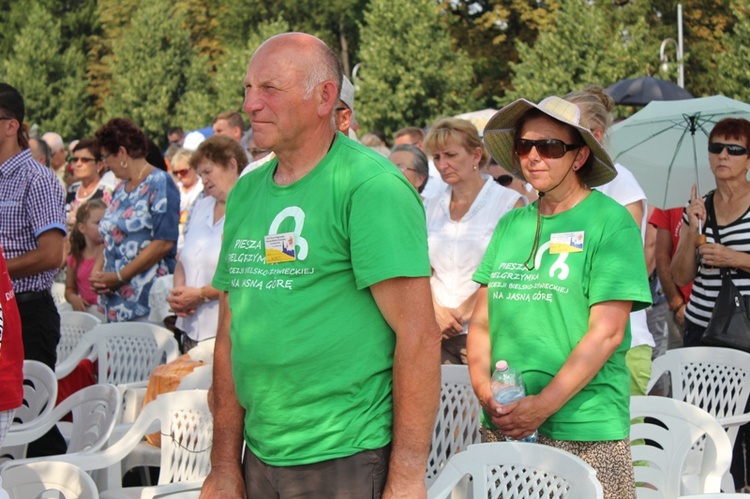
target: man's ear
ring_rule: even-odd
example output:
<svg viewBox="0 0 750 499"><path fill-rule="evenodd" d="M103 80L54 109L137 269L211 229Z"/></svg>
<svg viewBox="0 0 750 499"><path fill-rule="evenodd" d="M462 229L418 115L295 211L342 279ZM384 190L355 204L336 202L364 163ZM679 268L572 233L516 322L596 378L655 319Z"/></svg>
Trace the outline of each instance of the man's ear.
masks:
<svg viewBox="0 0 750 499"><path fill-rule="evenodd" d="M332 80L328 80L320 84L319 89L319 116L330 116L334 111L339 99L339 92L337 87Z"/></svg>

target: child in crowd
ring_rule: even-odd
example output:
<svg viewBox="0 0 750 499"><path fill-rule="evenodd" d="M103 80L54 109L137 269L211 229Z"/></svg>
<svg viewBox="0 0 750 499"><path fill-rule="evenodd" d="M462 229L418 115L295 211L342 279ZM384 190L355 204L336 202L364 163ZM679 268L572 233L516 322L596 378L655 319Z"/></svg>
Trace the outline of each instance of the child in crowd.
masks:
<svg viewBox="0 0 750 499"><path fill-rule="evenodd" d="M79 207L76 213L76 220L69 237L70 247L70 253L67 259L68 271L67 270L65 297L75 311L91 312L98 316L102 315L97 309L97 294L91 289L90 276L96 260L102 258L103 240L98 230L99 223L105 213L106 207L105 203L99 199L94 199L86 202Z"/></svg>

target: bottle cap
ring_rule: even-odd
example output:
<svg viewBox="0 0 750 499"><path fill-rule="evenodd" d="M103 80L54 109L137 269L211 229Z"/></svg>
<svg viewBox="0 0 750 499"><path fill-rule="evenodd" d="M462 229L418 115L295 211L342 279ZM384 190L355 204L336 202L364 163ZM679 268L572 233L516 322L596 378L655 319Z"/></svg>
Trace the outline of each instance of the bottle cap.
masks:
<svg viewBox="0 0 750 499"><path fill-rule="evenodd" d="M496 370L500 371L504 371L508 369L508 366L507 361L503 360L501 360L496 363Z"/></svg>

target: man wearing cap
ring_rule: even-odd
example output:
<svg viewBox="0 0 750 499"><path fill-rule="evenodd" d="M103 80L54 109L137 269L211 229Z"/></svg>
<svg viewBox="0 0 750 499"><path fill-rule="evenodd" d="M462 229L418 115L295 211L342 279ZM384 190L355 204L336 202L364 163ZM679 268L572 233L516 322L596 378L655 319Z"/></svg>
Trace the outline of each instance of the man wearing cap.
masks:
<svg viewBox="0 0 750 499"><path fill-rule="evenodd" d="M354 111L354 87L348 78L344 75L342 83L339 100L335 109L336 128L347 136L350 136L350 125L351 127Z"/></svg>
<svg viewBox="0 0 750 499"><path fill-rule="evenodd" d="M267 39L252 56L245 79L245 105L258 147L273 150L277 157L239 179L227 201L223 243L213 286L222 291L214 368L214 435L211 472L205 482L201 497L388 497L426 497L424 475L439 394L439 333L432 309L424 211L416 191L390 162L338 132L333 121L343 75L337 57L321 40L303 33L287 33ZM241 466L242 436L248 447Z"/></svg>
<svg viewBox="0 0 750 499"><path fill-rule="evenodd" d="M54 369L56 361L56 349L60 336L60 317L50 292L54 275L64 262L64 240L66 229L64 206L65 194L54 173L34 160L28 147L28 135L23 123L25 109L22 96L16 89L5 83L0 83L0 244L5 252L9 274L12 280L21 319L25 358L39 361ZM65 453L65 446L59 437L53 442L44 444L45 449L36 454L30 449L30 456Z"/></svg>

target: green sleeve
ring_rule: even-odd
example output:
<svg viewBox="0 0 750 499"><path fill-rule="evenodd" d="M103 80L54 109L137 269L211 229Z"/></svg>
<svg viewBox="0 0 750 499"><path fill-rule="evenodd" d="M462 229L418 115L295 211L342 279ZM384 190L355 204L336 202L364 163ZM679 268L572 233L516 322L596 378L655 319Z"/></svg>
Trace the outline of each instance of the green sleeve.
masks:
<svg viewBox="0 0 750 499"><path fill-rule="evenodd" d="M391 172L383 172L366 181L352 194L348 228L351 252L351 260L358 290L382 281L396 277L426 277L430 275L425 211L417 192L403 179Z"/></svg>

